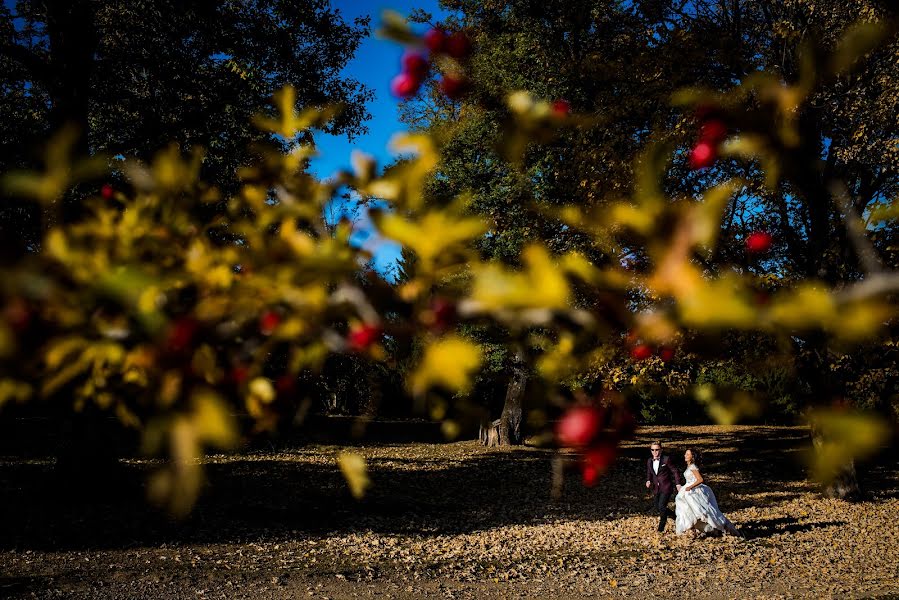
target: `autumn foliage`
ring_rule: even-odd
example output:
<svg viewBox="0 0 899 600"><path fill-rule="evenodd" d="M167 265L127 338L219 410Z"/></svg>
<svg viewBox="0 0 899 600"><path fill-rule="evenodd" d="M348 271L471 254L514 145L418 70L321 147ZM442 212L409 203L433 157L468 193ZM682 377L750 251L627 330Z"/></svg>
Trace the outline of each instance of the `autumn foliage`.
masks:
<svg viewBox="0 0 899 600"><path fill-rule="evenodd" d="M474 244L490 230L485 220L471 213L466 193L439 203L429 202L423 188L444 159L438 140L423 134L399 134L392 146L404 159L380 175L372 157L355 153L352 168L332 181L318 181L305 170L313 146L298 143L285 153L275 144L259 148L238 172L239 188L228 194L201 180L202 152L182 153L175 145L148 163L129 159L115 167L128 186L105 185L84 199L84 217L75 222L49 218L74 185L104 172L105 163L72 154L72 137L63 130L48 146L44 171L7 173L4 186L39 203L49 223L41 250L1 269L0 405L52 399L79 410L89 403L116 416L123 426L141 431L144 452L170 459L149 484L151 497L179 514L188 511L200 490L201 468L195 460L208 448L233 448L247 432L274 429L308 409L304 378L320 372L329 356L351 354L389 363L385 344L418 341L420 350L406 376L406 387L419 406L447 421L444 431L453 436L470 408L464 400L485 357L483 347L459 327L494 325L512 333L509 345L520 350L548 393L545 405L528 407L542 424L559 415L555 443L580 450L583 481L592 485L614 458L618 441L634 430L633 414L619 399L572 390L571 381L617 352L647 365L672 362L684 331L820 332L845 345L878 338L894 313L884 294L899 287L894 273L875 272L845 287L810 279L784 282L764 304L756 301L760 281L745 271L703 269L695 257L713 254L725 204L742 189L740 180L712 181L699 198L667 198L663 184L671 153L687 151L692 169L711 168L718 158L772 166L771 181L789 180L807 159L795 119L817 81L832 74L809 64L800 84L790 85L762 72L728 91L682 90L673 99L695 125L697 110L715 116L702 119L693 145L677 149L650 143L636 166L633 194L592 212L569 204L548 210L557 223L593 240L607 257L622 257L638 246L645 252L646 266L631 271L618 260L598 262L577 251L558 253L543 243L526 244L515 265L482 259ZM431 31L415 36L402 19L387 17L384 34L411 47L392 86L397 97L412 97L435 64L441 72L440 90L453 101L478 87L465 66L474 49L464 32ZM417 258L414 276L396 286L382 281L359 282L368 254L351 244L352 225L325 223L321 213L345 185L365 199L379 199L393 208L372 214L380 234L400 243ZM502 150L513 165L530 144L549 143L562 129L596 127L594 117L573 113L569 102L510 89L504 100L510 116ZM837 448L862 456L886 438L888 428L876 417L818 411L811 416L829 433L821 460L833 460ZM303 131L324 125L336 111L296 107L294 90L287 86L275 96L275 113L258 116L254 125L274 138L299 140ZM835 63L845 70L891 31L884 25L855 30ZM699 389L722 420L752 412L753 398L727 398ZM349 454L339 462L355 495L368 486L364 462ZM746 253L763 254L777 241L761 231L746 239ZM636 315L627 304L635 292L650 299L649 308ZM773 101L756 106L747 92Z"/></svg>

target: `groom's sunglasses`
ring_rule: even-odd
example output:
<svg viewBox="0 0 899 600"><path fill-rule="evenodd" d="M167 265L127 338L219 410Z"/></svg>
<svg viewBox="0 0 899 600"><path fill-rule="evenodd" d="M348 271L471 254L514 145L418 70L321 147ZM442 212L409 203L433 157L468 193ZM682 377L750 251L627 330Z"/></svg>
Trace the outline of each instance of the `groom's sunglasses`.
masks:
<svg viewBox="0 0 899 600"><path fill-rule="evenodd" d="M659 452L661 451L660 447L659 449L651 449L652 452Z"/></svg>

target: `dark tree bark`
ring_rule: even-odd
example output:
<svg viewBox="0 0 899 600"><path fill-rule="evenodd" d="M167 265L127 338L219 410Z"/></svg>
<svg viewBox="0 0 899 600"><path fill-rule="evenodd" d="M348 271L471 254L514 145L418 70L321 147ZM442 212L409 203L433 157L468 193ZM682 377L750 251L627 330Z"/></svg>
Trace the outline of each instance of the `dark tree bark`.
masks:
<svg viewBox="0 0 899 600"><path fill-rule="evenodd" d="M497 419L487 424L482 424L479 430L479 439L482 445L490 447L499 446L499 430L501 422L501 419Z"/></svg>
<svg viewBox="0 0 899 600"><path fill-rule="evenodd" d="M504 405L500 420L498 435L498 445L503 446L523 444L522 424L523 406L523 399L528 377L527 369L521 353L517 353L512 364L512 375L508 386Z"/></svg>
<svg viewBox="0 0 899 600"><path fill-rule="evenodd" d="M72 127L75 137L73 152L75 158L84 158L90 154L89 139L90 120L89 115L91 87L94 79L95 57L99 44L95 22L94 3L88 0L51 0L47 5L47 31L49 42L49 85L53 102L50 113L51 131L58 131L65 127ZM64 199L62 218L67 222L77 220L81 213L82 194L75 190L70 190Z"/></svg>

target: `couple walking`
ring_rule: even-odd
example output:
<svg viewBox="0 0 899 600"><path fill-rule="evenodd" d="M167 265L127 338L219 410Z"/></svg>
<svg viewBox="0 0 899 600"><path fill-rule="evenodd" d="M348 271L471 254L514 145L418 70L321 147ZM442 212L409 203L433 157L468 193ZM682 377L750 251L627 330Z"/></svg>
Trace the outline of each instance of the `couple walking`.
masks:
<svg viewBox="0 0 899 600"><path fill-rule="evenodd" d="M693 448L686 450L684 457L687 465L682 481L681 475L671 462L669 456L663 455L661 443L656 441L650 445L651 456L647 462L647 474L646 487L654 491L655 507L660 516L658 531L663 532L669 516L675 519L675 530L678 535L685 533L691 529L697 529L701 534L724 533L740 535L734 526L721 512L711 489L703 483L703 478L697 465L699 461L698 453ZM667 505L676 489L675 513L671 512Z"/></svg>

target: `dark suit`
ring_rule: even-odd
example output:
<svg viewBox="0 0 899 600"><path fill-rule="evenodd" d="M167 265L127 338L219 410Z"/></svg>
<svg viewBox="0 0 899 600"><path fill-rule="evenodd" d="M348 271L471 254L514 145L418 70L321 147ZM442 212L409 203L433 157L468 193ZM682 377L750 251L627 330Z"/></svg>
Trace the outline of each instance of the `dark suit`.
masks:
<svg viewBox="0 0 899 600"><path fill-rule="evenodd" d="M682 485L682 478L680 473L670 462L669 456L664 455L660 457L658 474L653 470L653 458L647 459L647 479L651 484L651 489L654 494L654 505L660 516L658 531L664 531L668 516L675 518L674 512L667 508L668 503L676 490L676 485Z"/></svg>

